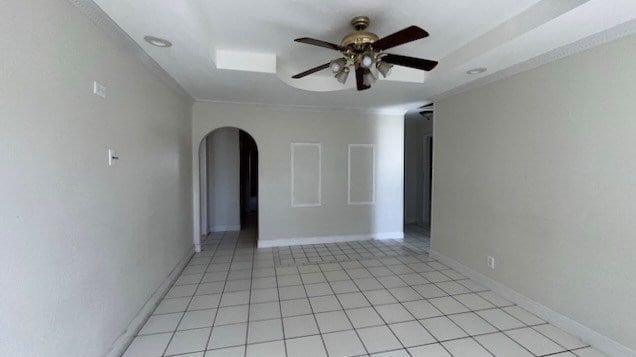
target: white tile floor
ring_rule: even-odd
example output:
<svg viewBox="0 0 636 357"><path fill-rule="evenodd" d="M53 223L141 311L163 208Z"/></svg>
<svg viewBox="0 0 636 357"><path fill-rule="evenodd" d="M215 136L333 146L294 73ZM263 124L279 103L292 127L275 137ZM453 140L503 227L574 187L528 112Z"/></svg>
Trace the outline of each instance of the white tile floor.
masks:
<svg viewBox="0 0 636 357"><path fill-rule="evenodd" d="M204 251L194 257L128 348L124 357L186 356L190 357L233 356L249 357L398 356L470 356L524 356L595 357L604 356L584 343L498 296L426 255L429 243L424 230L410 229L404 241L371 241L264 249L255 249L255 232L227 232L209 236L204 245Z"/></svg>

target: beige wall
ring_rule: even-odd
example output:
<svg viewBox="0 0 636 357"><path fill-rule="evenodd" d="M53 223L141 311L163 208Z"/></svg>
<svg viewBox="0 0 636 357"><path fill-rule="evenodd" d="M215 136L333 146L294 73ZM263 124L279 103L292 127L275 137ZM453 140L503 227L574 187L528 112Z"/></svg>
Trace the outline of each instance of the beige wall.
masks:
<svg viewBox="0 0 636 357"><path fill-rule="evenodd" d="M195 102L193 112L193 146L198 147L200 140L211 131L224 126L236 127L249 133L257 143L259 154L259 240L352 235L385 234L393 237L402 232L403 162L403 116L373 114L354 111L320 111L292 108L277 108L264 106L221 103ZM318 207L291 207L291 174L290 145L292 143L322 143L322 205ZM376 199L374 205L349 205L347 201L347 164L348 144L376 144ZM192 162L199 163L196 154ZM193 196L198 200L198 192Z"/></svg>
<svg viewBox="0 0 636 357"><path fill-rule="evenodd" d="M436 102L432 245L433 249L499 281L525 295L631 348L636 350L636 278L636 95L636 36L631 36L519 75ZM487 255L496 257L496 270L490 270L486 264Z"/></svg>
<svg viewBox="0 0 636 357"><path fill-rule="evenodd" d="M207 155L207 185L208 203L207 207L208 217L208 232L227 231L233 231L240 230L240 161L239 130L235 128L221 128L211 133L206 137Z"/></svg>
<svg viewBox="0 0 636 357"><path fill-rule="evenodd" d="M89 19L66 1L58 0L0 1L0 171L0 356L103 356L154 291L192 247L191 188L192 179L190 129L191 101L176 94L152 74L132 55L92 24ZM98 80L108 87L108 97L103 99L91 94L92 80ZM110 146L116 149L121 159L112 167L107 167L107 150Z"/></svg>

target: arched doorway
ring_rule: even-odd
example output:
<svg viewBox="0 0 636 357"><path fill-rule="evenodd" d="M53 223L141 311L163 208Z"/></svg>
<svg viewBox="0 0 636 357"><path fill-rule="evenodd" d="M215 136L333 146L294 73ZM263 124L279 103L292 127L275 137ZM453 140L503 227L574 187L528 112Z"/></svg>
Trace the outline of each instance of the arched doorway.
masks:
<svg viewBox="0 0 636 357"><path fill-rule="evenodd" d="M258 149L255 140L249 133L234 127L222 127L214 130L206 135L199 144L199 171L199 222L198 226L200 231L199 242L195 241L199 251L201 242L210 235L216 236L220 234L232 232L235 236L238 232L244 236L249 236L256 245L258 220Z"/></svg>

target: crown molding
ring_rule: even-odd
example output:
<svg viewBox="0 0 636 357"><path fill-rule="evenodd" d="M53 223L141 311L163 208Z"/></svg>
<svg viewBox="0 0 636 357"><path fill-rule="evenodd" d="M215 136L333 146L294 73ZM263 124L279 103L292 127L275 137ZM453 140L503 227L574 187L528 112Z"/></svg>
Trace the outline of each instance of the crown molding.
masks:
<svg viewBox="0 0 636 357"><path fill-rule="evenodd" d="M636 33L636 19L634 19L619 25L600 32L567 45L563 46L502 70L467 83L431 97L432 102L436 102L463 92L497 81L528 71L549 63L619 39Z"/></svg>
<svg viewBox="0 0 636 357"><path fill-rule="evenodd" d="M372 108L354 107L315 106L311 105L295 105L257 102L220 100L204 99L195 99L195 103L206 103L230 105L251 106L278 110L297 111L322 112L328 111L331 112L351 112L367 114L372 114L394 116L404 116L408 112L407 108L402 110L390 109Z"/></svg>
<svg viewBox="0 0 636 357"><path fill-rule="evenodd" d="M236 102L219 100L207 100L195 99L184 90L182 86L153 59L92 0L67 0L84 14L99 28L126 48L136 57L153 73L167 85L181 95L191 101L241 104L293 109L314 110L318 111L329 110L340 110L372 113L377 114L404 115L406 111L396 110L388 110L361 108L336 108L319 106L287 105L277 105L273 104ZM563 46L507 68L433 96L429 99L435 102L469 90L525 72L549 63L584 51L592 48L636 33L636 19L603 31L567 45Z"/></svg>
<svg viewBox="0 0 636 357"><path fill-rule="evenodd" d="M149 70L169 87L183 97L193 102L193 97L184 90L182 86L153 59L120 27L92 0L67 0L82 13L86 16L100 29L106 33L134 56Z"/></svg>

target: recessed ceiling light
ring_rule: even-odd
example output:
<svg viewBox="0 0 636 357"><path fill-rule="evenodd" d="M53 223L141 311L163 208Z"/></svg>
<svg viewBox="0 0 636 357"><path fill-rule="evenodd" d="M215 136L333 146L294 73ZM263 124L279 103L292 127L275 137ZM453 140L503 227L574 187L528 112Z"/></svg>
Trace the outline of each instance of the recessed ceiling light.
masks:
<svg viewBox="0 0 636 357"><path fill-rule="evenodd" d="M470 75L480 74L486 72L487 70L487 68L483 68L484 67L480 68L475 68L467 71L466 73Z"/></svg>
<svg viewBox="0 0 636 357"><path fill-rule="evenodd" d="M160 38L152 36L145 36L144 39L145 41L154 46L165 48L170 47L173 45L170 41Z"/></svg>

